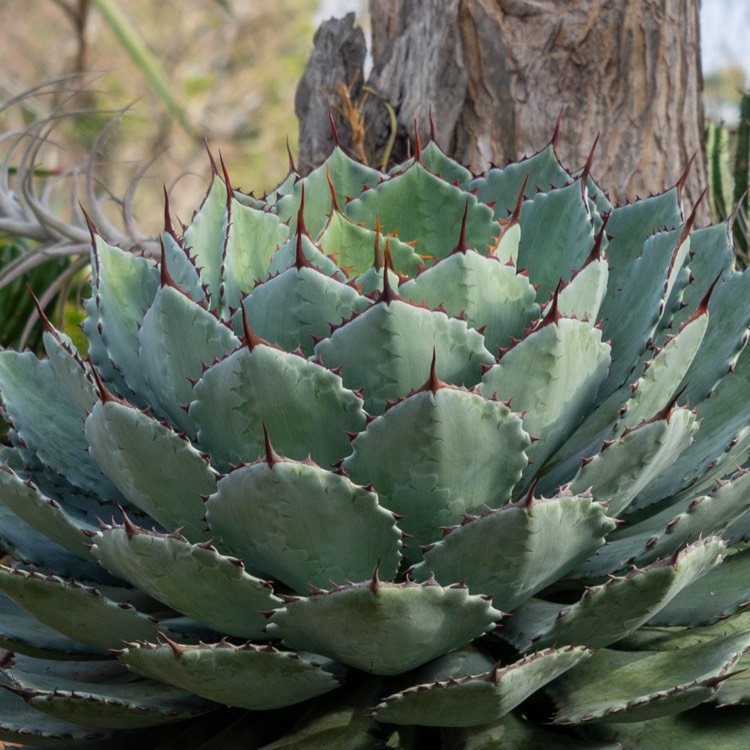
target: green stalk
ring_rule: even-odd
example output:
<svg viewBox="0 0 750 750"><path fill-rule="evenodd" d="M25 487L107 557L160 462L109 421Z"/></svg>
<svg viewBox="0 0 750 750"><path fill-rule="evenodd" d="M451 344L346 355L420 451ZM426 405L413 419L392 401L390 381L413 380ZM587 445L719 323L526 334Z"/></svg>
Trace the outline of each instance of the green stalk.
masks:
<svg viewBox="0 0 750 750"><path fill-rule="evenodd" d="M90 0L101 15L131 59L144 75L151 87L162 101L170 114L190 137L196 137L195 132L187 117L185 107L177 101L173 93L169 82L161 68L158 61L148 48L128 17L123 13L116 0Z"/></svg>

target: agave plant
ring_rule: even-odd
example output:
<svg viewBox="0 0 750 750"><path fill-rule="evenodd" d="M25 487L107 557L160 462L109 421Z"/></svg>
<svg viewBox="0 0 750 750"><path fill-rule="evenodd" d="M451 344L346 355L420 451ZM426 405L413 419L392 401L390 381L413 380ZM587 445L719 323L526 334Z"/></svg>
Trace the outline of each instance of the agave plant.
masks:
<svg viewBox="0 0 750 750"><path fill-rule="evenodd" d="M0 539L12 561L0 569L0 641L6 650L0 698L0 738L36 746L228 748L630 748L747 747L750 740L749 616L742 611L750 598L750 469L750 356L744 352L750 320L750 274L737 272L726 224L695 230L681 207L681 185L629 205L613 207L585 168L572 174L556 158L554 142L526 160L475 177L431 142L387 175L355 161L337 146L324 164L304 177L292 171L277 191L261 199L233 188L225 169L214 168L208 195L188 226L175 230L167 206L161 263L118 249L92 230L93 291L84 325L88 358L45 320L46 359L14 351L0 352L0 391L10 431L0 470Z"/></svg>

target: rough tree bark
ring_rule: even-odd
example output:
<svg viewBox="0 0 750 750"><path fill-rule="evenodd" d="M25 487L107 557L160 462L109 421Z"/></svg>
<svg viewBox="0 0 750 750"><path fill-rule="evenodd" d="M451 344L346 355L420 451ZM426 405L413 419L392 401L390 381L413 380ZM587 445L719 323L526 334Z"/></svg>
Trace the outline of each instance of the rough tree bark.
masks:
<svg viewBox="0 0 750 750"><path fill-rule="evenodd" d="M379 161L391 133L390 106L398 123L391 159L405 158L416 117L423 138L427 135L430 108L436 125L439 145L476 171L533 153L549 141L562 106L565 110L558 145L559 157L572 169L582 166L599 132L594 172L613 200L621 203L674 185L691 156L697 155L686 186L687 201L694 202L707 183L703 139L702 77L699 54L698 3L694 0L370 0L373 68L365 84L378 96L363 90L362 57L350 58L344 79L339 72L345 49L360 48L364 36L352 17L324 24L316 37L316 48L301 83L296 104L300 125L300 156L303 164L320 163L332 145L327 115L328 102L339 112L341 99L334 91L345 82L354 101L362 103L365 127L365 149L370 161ZM342 145L350 145L351 132L343 132ZM340 125L345 128L347 118L337 115Z"/></svg>

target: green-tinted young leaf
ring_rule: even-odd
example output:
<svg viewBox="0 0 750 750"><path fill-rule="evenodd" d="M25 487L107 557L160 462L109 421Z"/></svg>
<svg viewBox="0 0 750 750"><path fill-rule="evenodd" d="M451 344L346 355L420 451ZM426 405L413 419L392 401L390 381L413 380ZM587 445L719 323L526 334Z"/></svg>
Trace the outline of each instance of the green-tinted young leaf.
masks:
<svg viewBox="0 0 750 750"><path fill-rule="evenodd" d="M339 686L340 666L320 657L302 658L298 654L279 651L270 646L262 648L249 643L243 646L236 646L226 642L185 647L169 641L167 645L141 644L129 644L117 657L137 673L168 684L177 686L215 702L257 711L289 706L333 690Z"/></svg>
<svg viewBox="0 0 750 750"><path fill-rule="evenodd" d="M247 574L239 560L221 555L211 545L192 545L183 538L147 532L127 522L125 526L106 527L93 538L92 553L105 568L172 608L220 632L243 638L262 638L266 619L261 613L279 606L281 602L265 582Z"/></svg>
<svg viewBox="0 0 750 750"><path fill-rule="evenodd" d="M554 723L567 724L596 721L617 722L645 721L686 710L711 698L721 681L750 646L750 634L728 636L695 646L661 653L600 650L590 659L569 671L549 687L558 708Z"/></svg>
<svg viewBox="0 0 750 750"><path fill-rule="evenodd" d="M435 356L438 377L448 383L470 387L480 382L482 364L493 364L495 360L485 348L481 334L468 328L465 322L400 300L381 300L336 330L329 339L319 342L314 352L328 368L341 367L344 386L351 389L364 389L365 408L372 414L382 413L388 401L396 401L424 383L429 373L431 359Z"/></svg>
<svg viewBox="0 0 750 750"><path fill-rule="evenodd" d="M591 652L584 648L570 646L563 649L550 649L536 653L502 668L498 664L489 672L475 676L417 685L386 697L375 707L373 714L377 720L386 723L431 726L473 726L484 725L498 720L539 689L590 656Z"/></svg>
<svg viewBox="0 0 750 750"><path fill-rule="evenodd" d="M503 264L495 256L485 257L473 251L454 253L432 266L415 278L406 282L399 287L399 292L405 299L418 303L424 302L433 310L441 306L448 315L457 316L463 314L469 326L476 329L483 329L486 350L495 353L498 347L507 347L513 338L520 337L531 321L538 317L539 308L535 301L535 293L527 277L517 274L512 266Z"/></svg>
<svg viewBox="0 0 750 750"><path fill-rule="evenodd" d="M500 231L489 207L480 204L474 196L434 175L417 161L404 171L366 191L346 206L345 213L353 220L373 229L378 221L386 233L397 233L400 241L416 241L415 250L419 255L440 258L446 257L458 243L462 217L467 205L466 239L470 247L484 254Z"/></svg>
<svg viewBox="0 0 750 750"><path fill-rule="evenodd" d="M90 410L97 399L95 386L73 344L65 334L53 330L44 332L43 341L49 362L59 383L78 409L84 413Z"/></svg>
<svg viewBox="0 0 750 750"><path fill-rule="evenodd" d="M255 283L266 278L272 257L277 249L288 238L289 228L274 214L243 205L233 198L230 202L226 245L222 261L221 311L223 319L228 319L231 311L241 304L243 293L247 294L252 291Z"/></svg>
<svg viewBox="0 0 750 750"><path fill-rule="evenodd" d="M560 314L566 317L573 317L579 320L588 320L592 325L598 321L600 309L607 289L608 275L608 259L600 257L594 257L587 260L580 270L574 272L570 282L561 290L558 300L558 307Z"/></svg>
<svg viewBox="0 0 750 750"><path fill-rule="evenodd" d="M188 441L144 413L116 401L107 400L97 404L86 421L86 436L91 446L91 452L106 473L128 500L171 531L178 529L191 541L204 541L207 537L202 519L204 511L201 497L214 491L216 483L215 475L207 461Z"/></svg>
<svg viewBox="0 0 750 750"><path fill-rule="evenodd" d="M418 562L421 557L417 546L436 542L441 536L440 528L460 521L462 514L476 512L486 504L496 507L507 501L527 462L525 451L529 443L518 416L502 403L484 399L481 395L463 390L443 387L436 390L425 389L396 404L370 423L352 444L353 454L344 461L344 469L354 482L373 485L383 504L391 510L404 516L399 526L414 538L409 540L405 554L410 562Z"/></svg>
<svg viewBox="0 0 750 750"><path fill-rule="evenodd" d="M427 580L432 573L442 583L466 582L471 593L493 594L493 607L510 612L536 593L560 578L604 544L604 536L615 528L615 522L607 516L604 508L587 497L561 496L544 500L533 500L523 505L510 505L467 521L452 531L425 553L425 559L412 570L415 580Z"/></svg>
<svg viewBox="0 0 750 750"><path fill-rule="evenodd" d="M298 265L298 257L301 253L307 261L324 274L344 283L347 281L345 273L336 265L335 259L325 254L321 248L317 246L307 234L303 234L300 238L296 235L289 239L274 255L268 270L268 277L270 278Z"/></svg>
<svg viewBox="0 0 750 750"><path fill-rule="evenodd" d="M344 269L349 269L349 276L354 277L362 275L373 265L375 254L375 242L377 238L379 253L384 253L387 242L393 266L397 272L410 276L415 275L421 259L415 252L412 245L401 241L396 236L388 237L381 233L355 223L339 210L334 210L331 215L317 242L327 255L335 257L339 266Z"/></svg>
<svg viewBox="0 0 750 750"><path fill-rule="evenodd" d="M206 293L201 283L198 270L188 254L180 243L170 231L165 231L161 237L164 255L164 259L169 275L181 290L182 289L193 301L206 304Z"/></svg>
<svg viewBox="0 0 750 750"><path fill-rule="evenodd" d="M493 628L503 614L492 607L484 597L470 595L465 587L455 586L444 588L436 584L390 584L379 581L376 574L371 581L312 594L309 598L294 599L273 613L268 628L269 633L283 639L283 643L292 648L321 653L343 663L374 674L387 675L404 672L471 641ZM362 633L368 633L366 640L361 637Z"/></svg>
<svg viewBox="0 0 750 750"><path fill-rule="evenodd" d="M537 191L548 191L551 187L560 188L572 180L570 173L563 168L556 154L554 145L550 144L544 149L526 159L508 165L504 168L491 168L484 177L477 178L470 184L470 188L476 189L478 199L484 203L494 204L494 214L496 218L505 219L515 206L522 187L527 179L524 195L525 199L531 199Z"/></svg>
<svg viewBox="0 0 750 750"><path fill-rule="evenodd" d="M307 593L309 586L323 587L367 578L380 563L383 575L389 578L395 576L400 560L401 535L390 512L380 506L375 493L354 484L347 478L310 464L288 461L271 456L270 460L237 469L219 480L216 493L206 503L206 517L211 530L219 536L225 548L243 559L250 570L262 575L272 576L300 593Z"/></svg>
<svg viewBox="0 0 750 750"><path fill-rule="evenodd" d="M198 437L201 445L210 452L215 466L223 470L240 461L253 461L264 453L263 422L265 422L274 445L283 455L301 460L310 455L319 466L327 467L346 456L351 450L347 432L357 432L363 428L365 420L361 399L343 386L340 377L320 366L297 356L263 344L256 344L252 349L244 347L209 368L194 390L196 400L191 404L189 415L199 427Z"/></svg>
<svg viewBox="0 0 750 750"><path fill-rule="evenodd" d="M328 181L328 175L333 185L337 204L341 206L345 205L347 199L358 196L365 187L377 184L383 177L381 173L358 162L346 155L341 148L335 147L330 156L318 167L305 177L295 182L293 189L277 202L279 215L283 221L288 221L292 231L296 231L297 225L296 219L300 206L303 184L305 191L305 201L304 218L305 224L313 237L317 237L324 227L332 205L331 191Z"/></svg>

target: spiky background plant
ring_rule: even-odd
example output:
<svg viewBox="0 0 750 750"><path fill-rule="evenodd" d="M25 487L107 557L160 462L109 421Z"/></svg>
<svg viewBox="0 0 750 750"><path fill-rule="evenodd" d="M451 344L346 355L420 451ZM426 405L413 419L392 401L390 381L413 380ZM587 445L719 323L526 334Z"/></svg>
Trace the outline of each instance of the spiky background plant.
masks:
<svg viewBox="0 0 750 750"><path fill-rule="evenodd" d="M475 177L431 143L386 175L352 160L338 146L324 164L303 179L292 172L276 192L260 199L233 189L225 171L215 169L205 201L186 228L176 232L167 209L161 264L111 246L92 228L94 290L84 327L90 349L84 362L64 335L45 323L46 360L13 351L0 352L0 390L10 431L0 475L0 539L14 561L0 569L0 640L5 649L0 738L36 746L192 748L634 748L747 747L750 740L749 616L741 611L750 598L750 470L750 355L744 350L750 318L750 274L737 272L725 224L694 231L681 206L681 185L630 205L613 207L585 169L572 175L559 163L553 143L529 159Z"/></svg>

